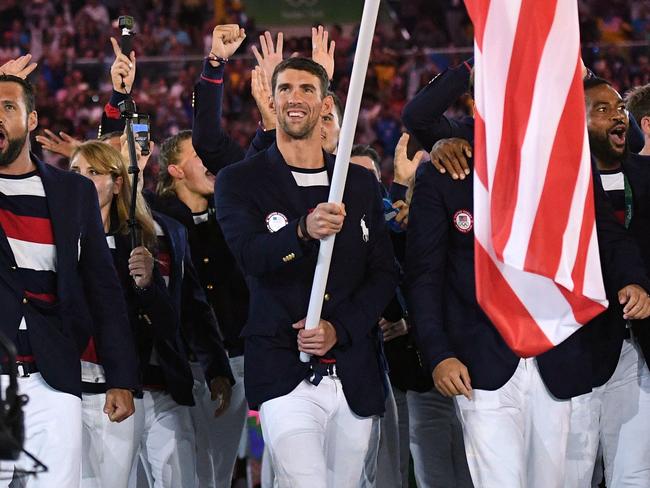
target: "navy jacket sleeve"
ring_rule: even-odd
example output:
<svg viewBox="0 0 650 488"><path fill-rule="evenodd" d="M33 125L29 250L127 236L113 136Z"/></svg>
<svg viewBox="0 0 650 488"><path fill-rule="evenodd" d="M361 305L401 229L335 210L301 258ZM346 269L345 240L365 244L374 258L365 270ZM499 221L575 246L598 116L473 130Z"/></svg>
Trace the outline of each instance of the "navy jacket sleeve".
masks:
<svg viewBox="0 0 650 488"><path fill-rule="evenodd" d="M639 248L627 230L616 219L611 203L604 190L597 170L592 166L592 173L594 185L594 190L596 221L598 240L604 283L609 296L615 296L618 291L627 285L636 284L644 288L646 292L650 292L650 283Z"/></svg>
<svg viewBox="0 0 650 488"><path fill-rule="evenodd" d="M139 389L138 367L134 339L129 321L123 293L105 237L100 215L97 196L92 182L86 181L82 188L86 193L85 201L87 205L85 230L80 237L80 245L81 249L79 267L83 282L85 295L93 323L93 334L96 342L98 355L104 367L108 388Z"/></svg>
<svg viewBox="0 0 650 488"><path fill-rule="evenodd" d="M276 137L276 133L275 128L267 131L262 130L259 126L255 135L246 153L246 159L251 157L258 153L263 151L269 148L275 141Z"/></svg>
<svg viewBox="0 0 650 488"><path fill-rule="evenodd" d="M216 175L223 167L243 159L244 153L240 146L225 133L221 125L222 109L224 64L221 64L215 68L205 61L203 72L194 90L194 114L192 132L192 143L197 154L209 171Z"/></svg>
<svg viewBox="0 0 650 488"><path fill-rule="evenodd" d="M418 345L432 371L442 360L455 356L445 333L443 312L445 267L447 253L449 225L443 200L435 180L436 176L434 167L428 163L419 167L416 178L415 189L409 215L409 224L407 228L405 278L409 314L414 325Z"/></svg>
<svg viewBox="0 0 650 488"><path fill-rule="evenodd" d="M455 68L449 68L430 81L404 108L402 115L403 124L411 134L415 136L425 150L430 151L435 143L441 139L453 137L461 137L473 141L473 130L464 125L460 122L446 117L444 113L463 93L467 92L469 84L472 59Z"/></svg>
<svg viewBox="0 0 650 488"><path fill-rule="evenodd" d="M98 138L105 134L113 132L123 132L125 127L125 120L121 118L118 106L120 102L128 98L128 96L119 92L113 91L109 102L105 105L98 133Z"/></svg>
<svg viewBox="0 0 650 488"><path fill-rule="evenodd" d="M190 349L201 365L204 371L206 380L208 384L216 377L227 377L232 384L236 383L231 371L228 357L219 334L216 318L213 311L208 302L193 264L188 245L184 258L184 270L182 288L182 312L183 335Z"/></svg>
<svg viewBox="0 0 650 488"><path fill-rule="evenodd" d="M173 340L178 332L177 328L176 311L173 305L173 301L168 292L167 287L158 268L157 264L155 264L152 284L146 289L139 289L134 286L133 288L139 304L141 308L140 312L146 316L145 320L147 320L156 327L156 335L161 339Z"/></svg>
<svg viewBox="0 0 650 488"><path fill-rule="evenodd" d="M384 218L380 187L373 175L369 173L365 175L372 184L372 188L376 196L372 213L370 238L368 242L369 248L368 262L363 282L350 297L343 300L336 306L326 318L336 327L339 344L343 346L350 342L354 343L367 337L373 329L377 327L377 322L385 307L394 295L398 282L398 270Z"/></svg>
<svg viewBox="0 0 650 488"><path fill-rule="evenodd" d="M300 258L312 250L310 243L301 243L297 234L298 219L293 220L276 232L269 233L264 222L264 215L259 215L259 211L247 195L246 182L235 173L229 170L237 168L233 167L224 169L217 179L215 195L217 207L216 211L218 220L228 244L245 275L260 276L273 272L285 266L291 266ZM290 262L283 258L291 254L295 256Z"/></svg>

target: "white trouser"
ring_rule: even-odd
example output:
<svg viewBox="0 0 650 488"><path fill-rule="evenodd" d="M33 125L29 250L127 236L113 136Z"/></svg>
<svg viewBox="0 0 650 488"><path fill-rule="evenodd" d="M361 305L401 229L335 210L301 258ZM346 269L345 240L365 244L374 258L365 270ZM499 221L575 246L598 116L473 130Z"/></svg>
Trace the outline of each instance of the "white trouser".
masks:
<svg viewBox="0 0 650 488"><path fill-rule="evenodd" d="M137 451L140 439L135 436L143 431L143 416L134 414L121 422L111 422L103 410L107 394L84 394L82 396L82 477L81 484L82 488L100 488L127 487L129 476ZM141 400L135 398L135 407L137 412L143 408Z"/></svg>
<svg viewBox="0 0 650 488"><path fill-rule="evenodd" d="M177 404L168 393L156 391L145 391L142 402L144 419L140 446L140 457L149 485L155 488L192 488L197 486L196 473L195 438L189 407ZM135 486L137 476L131 476L130 486ZM137 471L136 462L132 471Z"/></svg>
<svg viewBox="0 0 650 488"><path fill-rule="evenodd" d="M400 470L400 449L398 416L396 402L392 387L387 379L389 387L385 403L385 416L374 418L371 433L368 452L364 464L364 470L360 488L401 488L402 478Z"/></svg>
<svg viewBox="0 0 650 488"><path fill-rule="evenodd" d="M200 365L193 365L194 385L194 395L196 406L190 409L196 434L197 470L200 488L230 488L232 476L242 432L245 426L248 407L244 394L243 378L244 374L244 356L239 356L230 359L230 365L236 382L232 389L231 401L228 409L217 418L213 416L218 403L211 400L211 393L206 383L204 374Z"/></svg>
<svg viewBox="0 0 650 488"><path fill-rule="evenodd" d="M362 476L364 461L368 448L373 417L358 417L351 411L344 395L340 380L334 376L325 376L317 387L304 379L291 393L264 402L259 410L264 440L268 446L275 471L277 488L357 488Z"/></svg>
<svg viewBox="0 0 650 488"><path fill-rule="evenodd" d="M426 392L409 391L406 393L408 408L410 439L410 448L413 460L416 481L418 486L424 488L469 488L473 487L467 461L461 424L458 419L453 399L447 398L440 394L437 389L433 388Z"/></svg>
<svg viewBox="0 0 650 488"><path fill-rule="evenodd" d="M53 389L43 379L40 373L33 373L29 377L18 377L19 393L28 396L28 403L23 407L25 431L24 449L41 461L49 469L45 473L20 479L18 485L27 488L51 488L55 487L76 488L80 486L82 437L81 418L81 399L76 396ZM17 461L0 461L0 487L9 487L11 472L14 468L32 470L35 464L23 453ZM0 381L3 391L8 383L8 376L2 374Z"/></svg>
<svg viewBox="0 0 650 488"><path fill-rule="evenodd" d="M565 487L570 488L590 488L599 442L604 460L606 484L608 488L650 488L650 371L635 341L629 339L624 341L616 370L606 384L596 389L590 394L581 396L573 408L571 422L571 439L569 453L569 470Z"/></svg>
<svg viewBox="0 0 650 488"><path fill-rule="evenodd" d="M564 482L567 446L571 409L571 401L555 399L549 392L542 381L536 361L531 358L521 359L514 374L505 385L494 391L474 390L472 401L457 395L456 400L464 433L464 439L470 472L475 486L482 488L561 488Z"/></svg>

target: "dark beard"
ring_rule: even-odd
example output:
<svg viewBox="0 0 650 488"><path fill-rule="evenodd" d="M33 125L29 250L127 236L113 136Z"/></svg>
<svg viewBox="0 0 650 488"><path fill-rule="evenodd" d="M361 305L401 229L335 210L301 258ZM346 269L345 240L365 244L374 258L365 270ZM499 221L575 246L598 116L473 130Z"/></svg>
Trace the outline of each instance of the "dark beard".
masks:
<svg viewBox="0 0 650 488"><path fill-rule="evenodd" d="M22 151L27 139L28 135L28 131L25 131L22 137L16 138L8 138L8 144L6 148L3 152L0 152L0 167L6 167L10 165L15 161Z"/></svg>
<svg viewBox="0 0 650 488"><path fill-rule="evenodd" d="M307 123L302 129L295 131L297 130L292 129L283 117L278 117L278 121L283 131L294 139L298 140L302 140L307 139L311 136L315 128L317 121L312 124Z"/></svg>
<svg viewBox="0 0 650 488"><path fill-rule="evenodd" d="M618 153L612 146L606 134L604 138L599 134L588 133L591 154L605 166L610 167L616 167L626 160L628 153L628 144L626 139L625 147L622 153Z"/></svg>

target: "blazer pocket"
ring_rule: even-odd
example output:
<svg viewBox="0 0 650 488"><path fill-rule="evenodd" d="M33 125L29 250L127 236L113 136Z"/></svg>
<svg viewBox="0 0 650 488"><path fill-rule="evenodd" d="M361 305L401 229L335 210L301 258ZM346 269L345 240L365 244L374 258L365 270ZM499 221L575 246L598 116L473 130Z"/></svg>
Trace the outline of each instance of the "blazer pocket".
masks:
<svg viewBox="0 0 650 488"><path fill-rule="evenodd" d="M277 335L279 323L275 321L269 321L257 320L253 321L249 320L242 330L240 337L244 338L252 336L258 336L273 337Z"/></svg>

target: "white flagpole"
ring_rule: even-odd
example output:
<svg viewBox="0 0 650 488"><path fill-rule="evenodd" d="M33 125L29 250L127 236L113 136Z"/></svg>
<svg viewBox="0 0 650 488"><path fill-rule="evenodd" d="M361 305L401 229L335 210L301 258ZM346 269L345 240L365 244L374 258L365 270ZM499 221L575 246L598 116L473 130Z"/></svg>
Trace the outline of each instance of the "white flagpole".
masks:
<svg viewBox="0 0 650 488"><path fill-rule="evenodd" d="M358 117L376 22L380 0L365 0L364 7L347 98L336 159L328 201L338 203L342 201L351 153ZM336 234L321 240L318 258L310 298L305 328L312 329L318 326L320 319ZM307 363L310 359L310 354L300 352L300 360Z"/></svg>

